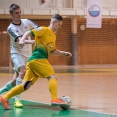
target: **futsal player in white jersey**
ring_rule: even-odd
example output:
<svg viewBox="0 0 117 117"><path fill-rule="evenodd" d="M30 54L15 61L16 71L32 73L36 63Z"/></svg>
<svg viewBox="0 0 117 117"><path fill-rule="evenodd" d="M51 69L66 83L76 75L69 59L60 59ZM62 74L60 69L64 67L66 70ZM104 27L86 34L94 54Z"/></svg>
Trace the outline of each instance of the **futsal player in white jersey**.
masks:
<svg viewBox="0 0 117 117"><path fill-rule="evenodd" d="M26 68L25 66L28 58L29 58L32 53L32 44L34 44L34 40L30 40L32 39L29 37L27 38L25 46L22 49L18 44L19 40L20 40L24 33L28 31L33 28L37 28L38 26L38 25L27 19L21 19L21 11L20 6L16 5L17 4L12 4L10 7L9 11L11 15L12 19L12 21L10 25L8 26L7 30L10 37L11 43L11 49L10 53L11 55L11 59L14 65L15 75L14 73L13 79L0 89L0 94L1 94L9 90L14 87L14 86L22 83L22 80L25 74ZM20 97L18 94L15 99L14 106L17 107L23 107L23 105L20 101Z"/></svg>

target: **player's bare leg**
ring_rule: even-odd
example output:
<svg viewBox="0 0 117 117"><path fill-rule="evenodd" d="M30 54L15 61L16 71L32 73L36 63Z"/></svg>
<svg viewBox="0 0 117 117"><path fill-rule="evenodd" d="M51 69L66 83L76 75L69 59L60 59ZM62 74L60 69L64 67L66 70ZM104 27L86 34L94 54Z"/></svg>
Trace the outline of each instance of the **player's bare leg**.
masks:
<svg viewBox="0 0 117 117"><path fill-rule="evenodd" d="M22 80L25 74L25 70L26 70L25 66L21 66L19 69L18 78L17 76L16 82L16 86L22 83ZM20 100L20 95L16 95L15 99L14 106L18 108L23 107L23 105Z"/></svg>

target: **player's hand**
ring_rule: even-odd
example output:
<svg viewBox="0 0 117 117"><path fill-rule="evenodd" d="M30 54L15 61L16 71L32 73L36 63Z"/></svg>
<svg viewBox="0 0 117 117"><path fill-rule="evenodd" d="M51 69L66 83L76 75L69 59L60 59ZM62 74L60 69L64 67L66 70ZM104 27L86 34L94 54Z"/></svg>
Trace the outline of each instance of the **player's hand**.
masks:
<svg viewBox="0 0 117 117"><path fill-rule="evenodd" d="M19 47L23 47L25 44L25 42L21 40L20 40L18 44L21 46Z"/></svg>
<svg viewBox="0 0 117 117"><path fill-rule="evenodd" d="M65 52L65 54L67 57L71 57L73 55L69 52Z"/></svg>
<svg viewBox="0 0 117 117"><path fill-rule="evenodd" d="M30 40L30 42L33 46L35 44L35 40Z"/></svg>

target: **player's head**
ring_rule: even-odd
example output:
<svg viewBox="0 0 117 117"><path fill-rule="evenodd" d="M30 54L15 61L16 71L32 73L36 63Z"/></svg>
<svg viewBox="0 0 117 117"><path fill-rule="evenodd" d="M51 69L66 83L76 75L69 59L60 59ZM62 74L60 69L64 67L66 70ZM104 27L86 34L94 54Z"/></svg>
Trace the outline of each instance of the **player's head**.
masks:
<svg viewBox="0 0 117 117"><path fill-rule="evenodd" d="M61 28L63 19L61 15L57 14L53 15L51 19L50 26L54 32L56 32Z"/></svg>
<svg viewBox="0 0 117 117"><path fill-rule="evenodd" d="M12 19L17 21L21 19L21 10L19 5L15 4L11 4L10 8L9 9L9 13L11 14L12 18Z"/></svg>

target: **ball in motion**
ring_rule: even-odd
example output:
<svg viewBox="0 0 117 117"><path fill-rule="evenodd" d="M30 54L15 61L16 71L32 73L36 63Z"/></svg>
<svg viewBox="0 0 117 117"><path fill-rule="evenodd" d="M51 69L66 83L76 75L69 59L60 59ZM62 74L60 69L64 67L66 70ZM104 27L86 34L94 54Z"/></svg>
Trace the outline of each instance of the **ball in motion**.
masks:
<svg viewBox="0 0 117 117"><path fill-rule="evenodd" d="M63 101L68 102L68 105L66 106L61 105L60 108L63 108L61 109L66 110L70 108L71 106L71 99L67 96L62 96L60 99Z"/></svg>

